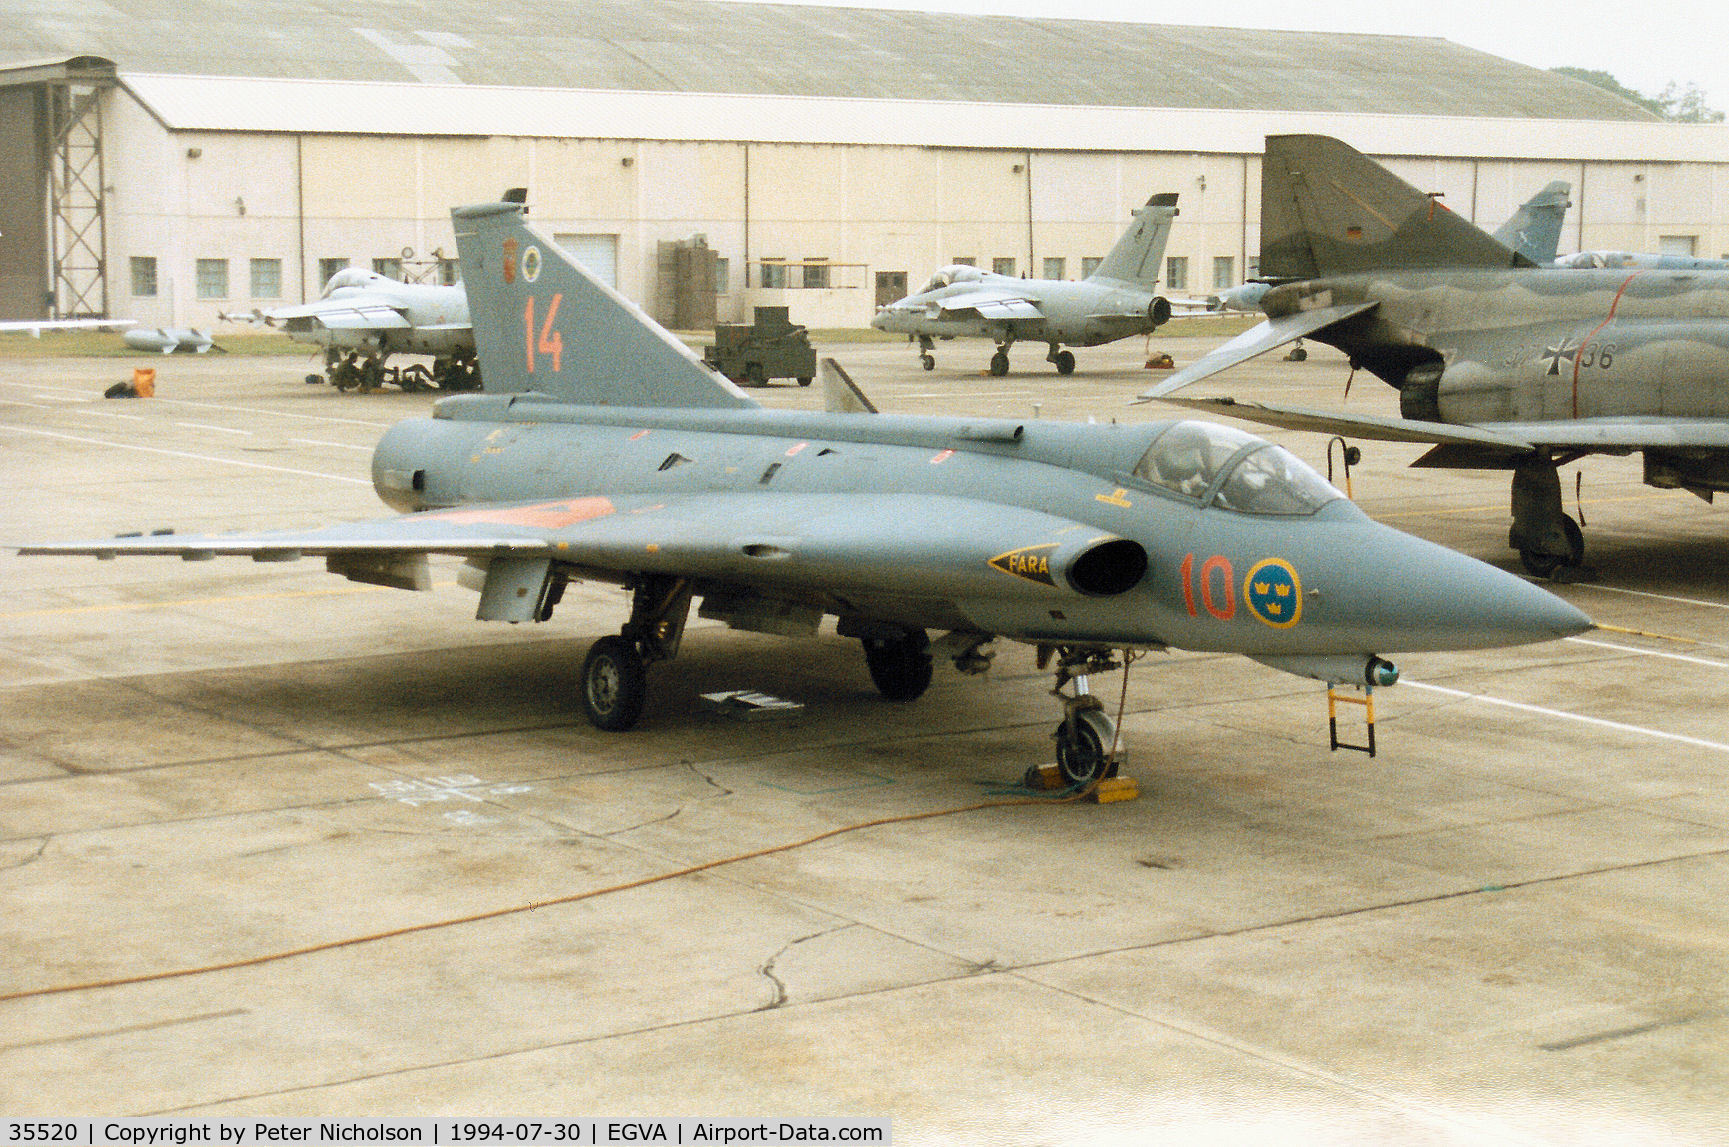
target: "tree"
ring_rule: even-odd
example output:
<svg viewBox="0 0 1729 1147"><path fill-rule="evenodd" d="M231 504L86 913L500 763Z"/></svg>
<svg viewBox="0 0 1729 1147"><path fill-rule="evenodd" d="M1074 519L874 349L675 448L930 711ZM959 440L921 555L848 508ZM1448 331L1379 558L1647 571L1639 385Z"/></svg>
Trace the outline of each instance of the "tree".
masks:
<svg viewBox="0 0 1729 1147"><path fill-rule="evenodd" d="M1554 73L1573 78L1600 88L1648 110L1665 120L1674 122L1705 123L1724 122L1726 113L1709 108L1705 102L1705 95L1695 83L1677 84L1672 80L1658 96L1648 96L1624 86L1606 71L1563 66L1550 69Z"/></svg>

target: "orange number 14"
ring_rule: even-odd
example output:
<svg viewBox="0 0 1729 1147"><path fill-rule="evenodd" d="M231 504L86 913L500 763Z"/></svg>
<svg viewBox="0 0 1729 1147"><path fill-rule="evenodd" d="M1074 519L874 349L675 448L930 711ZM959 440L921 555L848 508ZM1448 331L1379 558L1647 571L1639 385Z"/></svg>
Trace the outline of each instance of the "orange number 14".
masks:
<svg viewBox="0 0 1729 1147"><path fill-rule="evenodd" d="M552 297L539 331L537 340L535 325L535 297L531 295L526 298L524 311L526 372L534 373L536 365L536 352L551 356L551 369L556 373L561 370L562 333L552 328L562 299L562 293L555 293Z"/></svg>

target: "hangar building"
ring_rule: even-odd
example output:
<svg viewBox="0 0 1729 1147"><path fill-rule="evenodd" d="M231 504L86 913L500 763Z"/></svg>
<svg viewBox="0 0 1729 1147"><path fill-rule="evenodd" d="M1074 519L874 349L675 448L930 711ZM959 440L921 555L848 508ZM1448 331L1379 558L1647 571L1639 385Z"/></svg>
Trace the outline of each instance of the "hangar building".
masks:
<svg viewBox="0 0 1729 1147"><path fill-rule="evenodd" d="M448 208L526 185L534 215L585 261L667 323L694 328L780 303L807 326L855 326L943 263L966 262L1018 274L1079 278L1106 252L1134 208L1155 192L1178 191L1181 212L1167 252L1168 288L1202 293L1255 272L1261 140L1269 132L1317 131L1342 137L1489 228L1551 178L1572 181L1574 205L1562 246L1729 253L1729 127L1669 124L1592 87L1437 39L1260 31L686 0L444 0L432 6L313 0L114 0L77 8L48 0L0 1L0 316L112 314L151 324L212 325L219 314L314 298L333 269L350 263L425 279L454 273Z"/></svg>

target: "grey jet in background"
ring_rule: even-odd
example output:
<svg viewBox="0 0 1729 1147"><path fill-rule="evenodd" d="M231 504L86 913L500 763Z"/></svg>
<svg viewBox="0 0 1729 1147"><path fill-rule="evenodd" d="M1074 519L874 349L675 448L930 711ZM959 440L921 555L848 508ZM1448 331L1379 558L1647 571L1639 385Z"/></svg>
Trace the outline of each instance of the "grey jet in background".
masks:
<svg viewBox="0 0 1729 1147"><path fill-rule="evenodd" d="M1081 281L1015 278L960 264L940 268L919 291L878 310L870 325L879 330L917 337L923 368L934 369L934 338L989 337L998 346L990 362L991 375L1008 373L1010 347L1019 340L1046 342L1047 358L1063 376L1074 372L1075 356L1061 346L1095 346L1151 331L1171 317L1171 304L1156 292L1165 248L1177 209L1175 192L1154 195L1145 206L1132 212L1134 221L1094 272Z"/></svg>
<svg viewBox="0 0 1729 1147"><path fill-rule="evenodd" d="M1140 396L1157 399L1296 338L1314 338L1338 348L1399 392L1399 418L1324 412L1221 399L1170 400L1261 423L1359 438L1434 443L1414 465L1513 471L1510 541L1531 573L1548 576L1580 568L1585 550L1580 524L1563 510L1557 467L1594 453L1642 454L1646 484L1687 490L1708 501L1729 488L1729 272L1534 268L1531 262L1337 139L1300 135L1268 137L1262 175L1262 273L1282 282L1260 301L1268 319Z"/></svg>
<svg viewBox="0 0 1729 1147"><path fill-rule="evenodd" d="M407 283L361 268L347 267L333 274L316 302L222 316L227 320L255 322L283 329L292 340L325 346L326 376L339 389L373 389L388 381L409 389L471 390L478 386L466 294L460 284L452 286ZM430 355L435 361L430 371L419 363L386 375L385 361L393 354ZM322 381L315 374L306 381Z"/></svg>
<svg viewBox="0 0 1729 1147"><path fill-rule="evenodd" d="M767 409L702 363L690 349L569 258L514 200L452 211L487 390L440 400L431 417L402 421L384 435L371 461L374 488L401 517L266 533L134 536L23 547L24 554L247 556L258 562L322 556L328 569L356 581L406 589L430 589L429 554L462 556L481 620L545 622L573 580L620 584L632 595L628 622L590 647L579 678L578 701L597 728L620 731L637 723L647 698L646 667L677 654L691 608L738 629L808 637L832 614L841 635L859 640L870 676L886 699L911 702L927 690L937 658L973 674L989 667L998 637L1035 645L1067 695L1055 736L1060 769L1076 785L1106 775L1118 732L1087 683L1122 651L1174 648L1244 654L1290 674L1372 687L1397 680L1384 652L1491 647L1560 638L1591 626L1574 607L1506 572L1378 524L1283 448L1222 424L1187 421L1103 425L876 413L854 392L842 412Z"/></svg>

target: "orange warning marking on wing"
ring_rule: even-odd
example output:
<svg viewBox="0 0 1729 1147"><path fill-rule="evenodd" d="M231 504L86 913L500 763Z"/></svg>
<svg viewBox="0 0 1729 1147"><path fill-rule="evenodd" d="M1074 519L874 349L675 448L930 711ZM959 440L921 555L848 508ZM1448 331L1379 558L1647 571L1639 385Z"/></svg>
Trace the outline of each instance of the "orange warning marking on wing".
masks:
<svg viewBox="0 0 1729 1147"><path fill-rule="evenodd" d="M420 519L433 519L457 524L512 525L551 529L567 526L616 513L615 505L606 497L588 497L516 507L432 512L419 515Z"/></svg>

